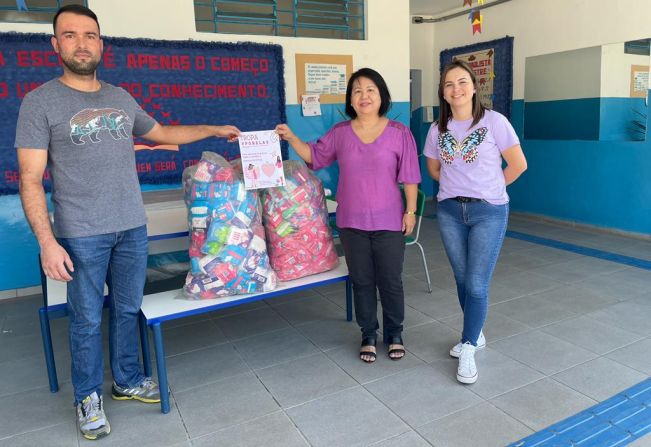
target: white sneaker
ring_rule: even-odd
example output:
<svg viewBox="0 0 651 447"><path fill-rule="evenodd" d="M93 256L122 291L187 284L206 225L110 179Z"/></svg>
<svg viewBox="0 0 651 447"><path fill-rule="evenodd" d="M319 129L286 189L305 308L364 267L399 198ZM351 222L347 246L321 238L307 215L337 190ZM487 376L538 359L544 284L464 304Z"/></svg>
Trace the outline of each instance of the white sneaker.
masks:
<svg viewBox="0 0 651 447"><path fill-rule="evenodd" d="M460 352L461 352L462 344L458 342L449 352L450 356L455 358L459 358ZM479 336L477 342L476 350L479 350L485 348L486 344L486 340L482 330Z"/></svg>
<svg viewBox="0 0 651 447"><path fill-rule="evenodd" d="M471 384L477 382L478 374L474 357L476 347L468 342L462 344L457 372L457 380L462 383L467 384Z"/></svg>

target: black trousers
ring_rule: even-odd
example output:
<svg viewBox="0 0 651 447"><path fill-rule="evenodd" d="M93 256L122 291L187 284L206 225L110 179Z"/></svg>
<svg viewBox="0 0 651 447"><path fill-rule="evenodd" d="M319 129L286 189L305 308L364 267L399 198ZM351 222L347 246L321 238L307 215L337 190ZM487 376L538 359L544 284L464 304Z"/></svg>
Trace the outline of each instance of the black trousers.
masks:
<svg viewBox="0 0 651 447"><path fill-rule="evenodd" d="M363 337L376 336L376 332L379 327L377 317L377 298L376 289L379 293L383 312L383 333L386 341L388 337L401 335L403 329L404 311L404 294L402 280L402 275L405 247L404 235L399 231L367 231L350 228L340 228L339 232L353 288L356 320L361 329Z"/></svg>

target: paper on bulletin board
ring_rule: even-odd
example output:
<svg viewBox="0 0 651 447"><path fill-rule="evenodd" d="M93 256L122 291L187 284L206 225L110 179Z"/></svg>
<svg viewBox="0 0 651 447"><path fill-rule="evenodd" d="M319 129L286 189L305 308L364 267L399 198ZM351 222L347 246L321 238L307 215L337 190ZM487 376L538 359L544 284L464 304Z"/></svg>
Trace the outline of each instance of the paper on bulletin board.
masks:
<svg viewBox="0 0 651 447"><path fill-rule="evenodd" d="M647 90L651 87L649 84L649 66L637 65L631 65L631 76L630 93L630 97L639 97L646 98Z"/></svg>
<svg viewBox="0 0 651 447"><path fill-rule="evenodd" d="M297 94L297 100L301 100L303 95L319 93L321 104L329 104L345 102L345 97L347 82L352 73L352 55L330 55L308 54L295 54L296 68Z"/></svg>
<svg viewBox="0 0 651 447"><path fill-rule="evenodd" d="M306 94L301 96L302 102L301 100L303 116L318 116L322 115L321 111L320 102L320 94Z"/></svg>
<svg viewBox="0 0 651 447"><path fill-rule="evenodd" d="M266 188L271 187L284 186L285 182L279 137L274 130L263 130L265 131L242 132L238 138L240 149L244 181L246 190Z"/></svg>

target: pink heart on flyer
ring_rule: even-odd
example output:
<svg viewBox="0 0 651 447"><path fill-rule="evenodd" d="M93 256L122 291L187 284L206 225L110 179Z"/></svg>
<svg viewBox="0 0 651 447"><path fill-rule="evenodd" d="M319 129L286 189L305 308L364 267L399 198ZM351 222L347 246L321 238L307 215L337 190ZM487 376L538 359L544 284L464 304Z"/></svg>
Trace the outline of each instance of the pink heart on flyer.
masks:
<svg viewBox="0 0 651 447"><path fill-rule="evenodd" d="M271 177L274 173L275 172L275 168L273 164L266 163L261 166L263 172L267 177Z"/></svg>

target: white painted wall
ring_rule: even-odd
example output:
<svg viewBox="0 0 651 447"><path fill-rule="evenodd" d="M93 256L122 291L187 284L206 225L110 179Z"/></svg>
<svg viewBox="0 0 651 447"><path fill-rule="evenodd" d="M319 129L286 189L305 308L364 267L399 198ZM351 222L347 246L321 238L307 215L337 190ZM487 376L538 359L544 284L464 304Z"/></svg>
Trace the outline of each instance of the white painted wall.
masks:
<svg viewBox="0 0 651 447"><path fill-rule="evenodd" d="M382 74L390 88L393 100L399 102L409 102L409 35L410 29L409 2L405 0L367 0L366 11L367 40L361 41L326 39L201 33L195 32L193 0L88 0L88 5L98 16L102 34L107 36L172 40L193 40L229 42L246 41L283 45L285 64L286 100L288 104L297 104L294 54L298 53L319 54L353 54L354 70L367 66L375 69ZM51 26L43 24L30 24L0 23L0 31L39 32L52 33Z"/></svg>
<svg viewBox="0 0 651 447"><path fill-rule="evenodd" d="M633 65L650 67L650 57L646 55L625 54L624 49L624 42L606 45L601 47L602 53L601 82L600 97L615 97L626 98L630 97L631 79L631 66Z"/></svg>
<svg viewBox="0 0 651 447"><path fill-rule="evenodd" d="M649 22L651 15L651 0L514 0L483 10L483 33L473 35L467 16L461 16L447 21L434 24L410 24L412 28L433 27L434 37L430 49L424 45L417 47L419 54L412 54L412 60L435 59L431 74L423 73L423 85L430 77L434 86L438 84L439 75L438 56L442 50L500 38L508 35L514 37L514 84L513 99L522 99L524 95L525 57L545 54L651 37ZM423 105L437 105L438 101L432 93L422 99ZM412 35L424 32L412 30Z"/></svg>

